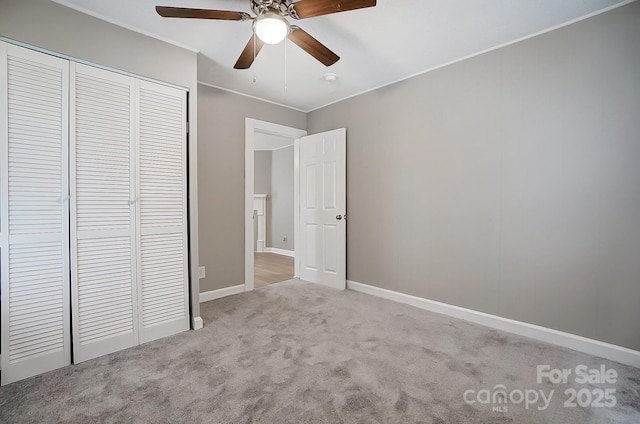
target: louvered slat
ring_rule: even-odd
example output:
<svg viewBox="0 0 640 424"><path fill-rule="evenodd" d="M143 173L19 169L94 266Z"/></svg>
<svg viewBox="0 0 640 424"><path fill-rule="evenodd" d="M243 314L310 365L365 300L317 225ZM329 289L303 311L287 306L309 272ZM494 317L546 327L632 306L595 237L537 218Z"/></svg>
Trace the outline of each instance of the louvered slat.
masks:
<svg viewBox="0 0 640 424"><path fill-rule="evenodd" d="M70 362L68 219L67 186L68 62L18 47L0 43L0 100L4 114L0 117L6 124L6 131L0 135L1 169L2 240L0 244L2 291L2 385L65 365Z"/></svg>
<svg viewBox="0 0 640 424"><path fill-rule="evenodd" d="M78 231L92 230L127 229L131 227L131 219L129 202L132 197L130 191L130 145L131 139L130 126L130 81L114 81L89 74L79 66L75 76L75 138L76 180L83 183L76 186L76 218ZM108 190L115 180L114 175L118 180L118 185L122 190L118 192ZM97 196L101 188L109 192L109 196ZM92 203L85 202L84 198L92 198Z"/></svg>
<svg viewBox="0 0 640 424"><path fill-rule="evenodd" d="M115 240L111 239L110 242L119 241L118 250L109 252L92 250L92 247L99 246L103 243L103 239L78 240L78 263L77 268L79 284L79 304L78 302L80 344L84 344L93 339L98 332L102 338L133 331L133 294L132 289L133 281L131 273L131 241L129 237L122 237ZM110 311L118 308L119 312L98 317L93 313L108 303ZM92 296L91 289L102 288L98 296Z"/></svg>
<svg viewBox="0 0 640 424"><path fill-rule="evenodd" d="M39 254L33 251L33 245L40 251L45 249L47 253L56 259L55 264L47 264L45 273L38 278L30 278L31 285L37 288L55 278L55 285L43 296L39 296L31 291L20 291L11 283L9 290L10 315L13 319L9 324L9 355L13 363L29 357L32 346L39 345L38 353L56 351L62 351L64 344L64 310L60 307L64 302L64 262L62 242L58 242L15 244L10 245L9 281L11 282L33 267L39 265ZM23 324L27 320L37 320L45 315L50 323L54 325L43 332L40 326L25 328ZM15 319L28 309L30 313L23 315L24 319Z"/></svg>
<svg viewBox="0 0 640 424"><path fill-rule="evenodd" d="M62 70L54 67L42 65L36 65L9 55L8 62L8 93L11 98L23 98L36 86L41 95L24 102L30 113L25 115L23 107L14 108L14 102L9 102L7 123L9 135L21 129L25 130L27 140L29 132L41 134L49 139L50 143L43 143L36 140L26 143L11 137L8 148L9 216L9 230L12 235L24 234L53 233L61 233L63 224L61 214L61 198L60 189L63 179L61 166L63 125L62 116ZM45 179L33 172L43 164L50 164L56 175L50 175ZM52 103L58 107L51 110ZM50 98L44 97L45 92ZM23 195L28 192L28 196Z"/></svg>
<svg viewBox="0 0 640 424"><path fill-rule="evenodd" d="M186 178L185 93L178 90L141 82L138 95L139 137L139 156L138 160L140 205L140 239L141 315L143 342L188 329L186 218Z"/></svg>
<svg viewBox="0 0 640 424"><path fill-rule="evenodd" d="M163 316L172 317L176 314L184 313L185 293L183 289L184 283L183 261L182 257L184 248L181 234L170 234L168 235L155 235L143 236L141 243L142 263L141 267L143 280L142 295L144 300L143 321L146 326L162 321ZM160 304L164 306L160 311L153 308ZM159 251L163 252L163 256L153 255ZM159 247L156 243L162 243Z"/></svg>
<svg viewBox="0 0 640 424"><path fill-rule="evenodd" d="M74 272L72 276L74 340L74 362L80 362L137 344L136 285L134 254L135 215L130 201L134 198L131 155L133 135L132 126L132 78L74 63L72 75L72 223L75 230L73 244L72 265Z"/></svg>

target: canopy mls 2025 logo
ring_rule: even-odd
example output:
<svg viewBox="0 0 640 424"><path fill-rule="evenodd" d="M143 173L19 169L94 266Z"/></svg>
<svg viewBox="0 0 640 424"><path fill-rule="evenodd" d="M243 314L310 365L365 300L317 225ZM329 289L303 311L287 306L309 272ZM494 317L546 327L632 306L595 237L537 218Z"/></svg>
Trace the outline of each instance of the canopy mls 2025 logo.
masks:
<svg viewBox="0 0 640 424"><path fill-rule="evenodd" d="M617 405L615 383L616 385L619 372L602 364L597 368L590 368L586 365L579 365L573 368L553 368L549 365L537 365L536 380L538 385L552 386L571 385L565 389L560 397L564 408L611 408ZM517 388L510 390L503 384L497 384L492 387L478 390L472 389L466 390L463 395L464 402L470 404L491 405L492 412L508 412L511 405L523 405L526 410L534 408L540 411L547 410L554 399L557 389L531 388L523 389ZM583 386L576 389L576 386Z"/></svg>

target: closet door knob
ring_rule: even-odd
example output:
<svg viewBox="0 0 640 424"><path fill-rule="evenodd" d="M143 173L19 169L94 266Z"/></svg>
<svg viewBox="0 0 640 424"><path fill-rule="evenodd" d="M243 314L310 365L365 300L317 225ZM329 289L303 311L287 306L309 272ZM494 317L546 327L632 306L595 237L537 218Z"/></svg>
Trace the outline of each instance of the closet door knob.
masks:
<svg viewBox="0 0 640 424"><path fill-rule="evenodd" d="M336 220L341 220L342 219L342 215L336 215Z"/></svg>

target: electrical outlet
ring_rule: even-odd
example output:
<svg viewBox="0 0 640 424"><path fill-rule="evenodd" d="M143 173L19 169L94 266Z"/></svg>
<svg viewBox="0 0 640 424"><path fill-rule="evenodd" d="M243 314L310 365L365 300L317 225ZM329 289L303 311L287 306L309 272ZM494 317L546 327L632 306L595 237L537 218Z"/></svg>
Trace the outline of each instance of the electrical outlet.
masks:
<svg viewBox="0 0 640 424"><path fill-rule="evenodd" d="M199 269L199 278L201 279L206 277L205 267L204 266L200 266Z"/></svg>

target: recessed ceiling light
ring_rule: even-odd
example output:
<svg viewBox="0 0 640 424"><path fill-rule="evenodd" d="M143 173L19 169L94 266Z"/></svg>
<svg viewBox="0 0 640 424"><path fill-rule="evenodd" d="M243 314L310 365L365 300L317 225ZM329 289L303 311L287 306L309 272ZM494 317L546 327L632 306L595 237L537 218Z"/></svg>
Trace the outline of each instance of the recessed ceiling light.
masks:
<svg viewBox="0 0 640 424"><path fill-rule="evenodd" d="M334 73L327 73L323 76L323 80L330 83L333 82L334 82L338 79L338 75Z"/></svg>

